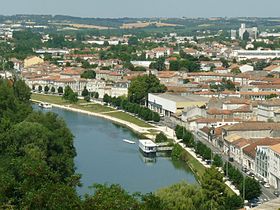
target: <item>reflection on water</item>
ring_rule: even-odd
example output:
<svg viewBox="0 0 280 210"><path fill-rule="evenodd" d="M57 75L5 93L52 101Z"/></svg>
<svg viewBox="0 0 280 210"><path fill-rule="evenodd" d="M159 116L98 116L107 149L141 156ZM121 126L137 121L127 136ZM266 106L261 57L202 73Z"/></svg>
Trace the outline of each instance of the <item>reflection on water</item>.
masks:
<svg viewBox="0 0 280 210"><path fill-rule="evenodd" d="M184 180L190 183L197 183L193 174L186 165L179 161L172 161L169 157L159 156L155 158L146 158L138 151L138 141L134 144L123 143L123 139L138 140L138 135L123 127L117 124L111 123L110 121L83 114L68 111L63 109L53 108L52 111L58 114L65 120L75 137L74 145L76 149L77 153L75 160L76 169L77 173L82 174L81 182L84 183L82 187L77 189L80 195L93 192L87 188L94 183L106 183L111 184L113 183L121 185L130 192L140 192L144 193L154 191L162 187Z"/></svg>

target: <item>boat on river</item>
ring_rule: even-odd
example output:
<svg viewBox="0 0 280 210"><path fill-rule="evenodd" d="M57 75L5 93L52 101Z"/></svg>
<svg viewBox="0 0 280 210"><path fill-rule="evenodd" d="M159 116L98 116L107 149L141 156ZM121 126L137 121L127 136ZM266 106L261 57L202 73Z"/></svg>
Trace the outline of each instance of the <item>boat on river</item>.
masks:
<svg viewBox="0 0 280 210"><path fill-rule="evenodd" d="M135 142L127 139L123 139L124 142L131 144L135 144Z"/></svg>
<svg viewBox="0 0 280 210"><path fill-rule="evenodd" d="M157 151L157 146L152 140L146 139L141 139L143 140L139 140L139 148L141 152L145 155L155 155Z"/></svg>
<svg viewBox="0 0 280 210"><path fill-rule="evenodd" d="M52 105L48 103L42 103L44 102L40 103L39 104L40 109L41 108L48 109L52 108Z"/></svg>

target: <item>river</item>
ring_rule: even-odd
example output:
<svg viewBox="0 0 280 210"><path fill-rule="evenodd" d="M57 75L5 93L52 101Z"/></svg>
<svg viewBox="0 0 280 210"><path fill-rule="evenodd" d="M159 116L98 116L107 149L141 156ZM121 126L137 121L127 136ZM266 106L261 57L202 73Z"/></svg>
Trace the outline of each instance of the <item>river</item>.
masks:
<svg viewBox="0 0 280 210"><path fill-rule="evenodd" d="M128 129L113 123L107 120L79 113L57 108L53 108L45 111L51 111L56 113L65 120L75 137L74 143L77 153L75 160L76 172L82 175L81 181L83 186L76 189L80 195L93 192L88 187L95 183L119 184L125 189L130 192L143 192L141 193L153 192L160 188L179 182L183 180L191 184L197 183L194 175L190 169L183 163L179 161L173 161L168 157L157 157L154 159L148 159L142 156L138 149L138 144L129 144L122 141L124 138L137 141L137 135ZM36 110L39 107L34 106Z"/></svg>

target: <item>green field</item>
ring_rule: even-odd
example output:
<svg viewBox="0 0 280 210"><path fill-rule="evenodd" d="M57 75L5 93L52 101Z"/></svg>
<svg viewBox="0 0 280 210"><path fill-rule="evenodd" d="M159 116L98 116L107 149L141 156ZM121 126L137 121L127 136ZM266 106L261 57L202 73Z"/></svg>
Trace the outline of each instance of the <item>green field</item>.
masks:
<svg viewBox="0 0 280 210"><path fill-rule="evenodd" d="M32 93L31 98L33 100L41 101L45 102L50 103L61 105L65 105L70 104L70 103L64 100L63 100L61 96L50 95L46 95L40 94ZM83 103L83 100L79 100L77 104L81 103L82 101Z"/></svg>
<svg viewBox="0 0 280 210"><path fill-rule="evenodd" d="M96 113L101 113L105 112L114 111L114 109L98 104L90 104L84 105L78 104L74 104L72 105L71 106L71 107L84 110L87 111L93 112Z"/></svg>
<svg viewBox="0 0 280 210"><path fill-rule="evenodd" d="M148 127L152 128L153 126L150 125L141 120L134 117L126 113L119 111L121 112L116 112L108 113L104 114L115 118L116 118L129 122L141 127Z"/></svg>

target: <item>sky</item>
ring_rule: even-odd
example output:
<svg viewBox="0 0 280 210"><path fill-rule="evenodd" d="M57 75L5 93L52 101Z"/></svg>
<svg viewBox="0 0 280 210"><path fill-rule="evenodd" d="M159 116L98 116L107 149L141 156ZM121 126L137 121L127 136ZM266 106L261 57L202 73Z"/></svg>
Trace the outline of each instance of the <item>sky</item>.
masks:
<svg viewBox="0 0 280 210"><path fill-rule="evenodd" d="M280 17L279 9L280 7L280 0L200 0L1 0L0 14L4 15L25 14L39 14L66 15L84 17L106 17L110 18L127 17Z"/></svg>

